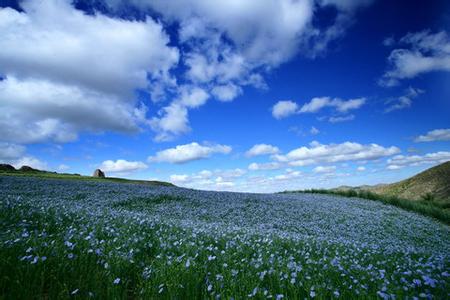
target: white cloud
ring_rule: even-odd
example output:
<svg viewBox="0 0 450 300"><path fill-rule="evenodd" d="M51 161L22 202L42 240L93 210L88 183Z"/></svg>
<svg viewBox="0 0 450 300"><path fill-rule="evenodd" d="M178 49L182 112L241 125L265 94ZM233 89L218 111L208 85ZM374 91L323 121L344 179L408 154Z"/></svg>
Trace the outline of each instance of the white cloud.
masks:
<svg viewBox="0 0 450 300"><path fill-rule="evenodd" d="M217 177L215 181L215 185L219 188L230 188L234 186L235 184L231 181L224 180L222 177Z"/></svg>
<svg viewBox="0 0 450 300"><path fill-rule="evenodd" d="M13 161L12 160L12 164L15 168L19 168L23 166L29 166L35 169L42 170L48 170L48 166L46 162L42 161L35 157L31 156L25 156Z"/></svg>
<svg viewBox="0 0 450 300"><path fill-rule="evenodd" d="M242 93L242 89L239 86L232 84L229 83L225 85L219 85L214 87L211 92L218 100L226 102L232 100Z"/></svg>
<svg viewBox="0 0 450 300"><path fill-rule="evenodd" d="M10 160L19 158L24 155L25 151L26 150L24 146L18 145L17 144L0 142L0 161L8 161Z"/></svg>
<svg viewBox="0 0 450 300"><path fill-rule="evenodd" d="M358 98L354 99L344 100L337 98L332 99L329 97L320 97L318 98L313 98L310 102L303 105L299 111L301 113L315 113L326 107L330 107L335 108L338 112L343 113L360 108L366 102L366 98Z"/></svg>
<svg viewBox="0 0 450 300"><path fill-rule="evenodd" d="M0 112L0 140L13 141L19 143L31 143L48 141L63 142L74 141L77 137L78 132L87 130L95 132L100 132L106 130L112 130L120 132L138 132L138 124L145 121L141 118L147 109L143 106L137 109L132 103L124 102L120 99L112 95L107 95L73 86L60 84L45 80L32 79L20 80L11 76L4 80L0 81L0 101L2 105Z"/></svg>
<svg viewBox="0 0 450 300"><path fill-rule="evenodd" d="M43 170L47 170L48 166L46 162L42 161L37 158L27 154L24 146L12 143L0 142L0 163L12 164L15 168L19 168L24 165L29 166L36 169Z"/></svg>
<svg viewBox="0 0 450 300"><path fill-rule="evenodd" d="M284 118L294 114L301 113L316 113L320 111L325 108L333 108L338 113L342 114L347 113L351 110L358 109L366 103L366 98L357 98L353 99L345 100L339 98L321 97L316 97L311 99L311 101L306 103L301 107L296 103L292 101L280 101L275 104L272 109L272 115L277 119ZM348 116L329 117L329 121L333 123L338 122L351 120L355 117L352 115Z"/></svg>
<svg viewBox="0 0 450 300"><path fill-rule="evenodd" d="M226 145L201 145L195 142L191 142L193 143L183 145L179 145L174 148L171 148L157 152L155 156L149 158L150 161L155 162L165 162L179 164L210 157L212 154L216 153L227 154L231 152L232 148Z"/></svg>
<svg viewBox="0 0 450 300"><path fill-rule="evenodd" d="M401 151L396 147L385 147L375 144L364 145L353 142L345 142L341 144L332 144L324 145L317 142L312 142L309 147L302 147L295 149L284 155L277 154L272 156L275 161L288 164L292 166L303 166L321 163L331 163L345 161L361 161L378 159L384 157L393 155L398 153Z"/></svg>
<svg viewBox="0 0 450 300"><path fill-rule="evenodd" d="M125 173L130 172L147 169L148 167L145 163L138 161L129 161L121 159L115 160L117 161L109 160L103 161L99 168L105 172L120 173Z"/></svg>
<svg viewBox="0 0 450 300"><path fill-rule="evenodd" d="M136 6L144 13L152 12L160 15L165 24L176 24L178 28L178 39L183 65L186 69L181 76L190 84L200 87L220 101L231 101L241 94L244 86L252 86L258 88L266 88L263 75L294 57L299 52L307 56L313 57L325 51L329 42L335 40L344 34L346 28L351 24L355 10L372 2L351 0L343 1L279 0L249 1L224 1L213 4L207 1L179 1L151 0L138 1L126 1ZM334 6L337 12L335 20L331 20L331 25L324 29L315 27L313 22L314 14L321 9L329 9L329 6ZM156 140L166 140L187 132L187 130L180 130L176 133L156 125L158 119L154 119L152 128L157 132ZM106 3L120 8L121 0Z"/></svg>
<svg viewBox="0 0 450 300"><path fill-rule="evenodd" d="M450 71L450 39L447 33L443 31L437 33L433 33L428 30L414 33L409 33L400 39L399 43L409 48L394 49L388 57L389 66L389 70L385 73L379 83L385 86L393 86L398 85L400 80L413 78L421 74L436 71Z"/></svg>
<svg viewBox="0 0 450 300"><path fill-rule="evenodd" d="M205 179L211 178L213 175L213 173L211 171L207 170L203 170L197 173L199 174L196 175L198 178Z"/></svg>
<svg viewBox="0 0 450 300"><path fill-rule="evenodd" d="M129 94L136 88L146 88L148 72L153 79L160 79L168 76L169 71L178 61L179 54L176 48L168 47L169 37L164 33L162 25L149 18L144 22L115 19L101 14L89 15L73 7L69 1L53 0L51 1L22 1L20 5L26 12L21 12L8 8L0 9L0 50L0 64L2 72L22 78L39 78L90 89L109 94Z"/></svg>
<svg viewBox="0 0 450 300"><path fill-rule="evenodd" d="M318 166L313 169L314 174L315 173L332 173L336 170L336 166Z"/></svg>
<svg viewBox="0 0 450 300"><path fill-rule="evenodd" d="M423 142L442 141L449 141L450 139L450 129L436 129L428 132L424 135L417 136L414 140L416 142Z"/></svg>
<svg viewBox="0 0 450 300"><path fill-rule="evenodd" d="M150 89L149 80L156 85L160 84L172 85L173 81L169 73L171 68L178 63L179 54L177 49L167 46L169 38L163 31L162 25L149 18L144 22L115 19L101 14L89 15L75 8L67 1L21 1L23 12L7 8L0 8L0 73L7 79L0 81L0 101L2 105L0 112L0 139L11 142L28 143L51 141L66 142L75 140L79 132L88 131L100 132L106 130L125 132L138 132L140 123L145 123L146 108L135 101L133 94L136 88Z"/></svg>
<svg viewBox="0 0 450 300"><path fill-rule="evenodd" d="M367 169L363 166L359 166L359 168L358 166L356 170L359 172L362 172L366 170Z"/></svg>
<svg viewBox="0 0 450 300"><path fill-rule="evenodd" d="M310 130L310 134L312 135L316 135L320 133L320 132L316 127L312 126Z"/></svg>
<svg viewBox="0 0 450 300"><path fill-rule="evenodd" d="M207 39L211 37L211 31L223 34L236 46L239 53L252 63L262 63L275 66L289 59L296 51L296 47L299 42L299 37L305 30L312 17L313 9L311 1L304 0L300 1L284 0L280 1L270 0L262 2L258 1L227 1L213 4L207 1L169 1L158 0L154 1L135 1L139 6L150 7L163 15L167 20L180 22L180 36L183 41L191 41L195 39Z"/></svg>
<svg viewBox="0 0 450 300"><path fill-rule="evenodd" d="M191 108L195 108L200 106L204 104L207 100L209 98L209 94L204 90L200 88L196 87L189 89L185 87L181 89L180 102L182 104L187 107Z"/></svg>
<svg viewBox="0 0 450 300"><path fill-rule="evenodd" d="M31 125L39 129L31 135L27 122L25 111L15 113L16 123L9 124L8 139L14 136L14 132L22 132L17 141L13 139L8 141L26 143L46 141L66 142L74 140L80 132L109 130L129 132L139 130L141 124L149 124L156 133L156 140L164 141L189 132L188 110L203 105L210 94L221 101L231 101L243 92L243 86L266 87L263 75L293 57L299 52L311 57L325 50L329 42L342 36L357 8L367 5L371 1L320 1L302 0L228 1L213 4L207 1L168 1L162 0L126 1L126 5L136 5L147 18L143 21L132 21L104 15L97 11L93 15L74 8L70 1L61 0L41 1L24 0L20 2L23 12L7 8L0 9L0 73L22 86L37 82L53 89L52 96L62 89L78 91L77 95L89 95L93 109L103 121L100 127L84 128L84 124L98 123L88 115L84 118L72 118L70 113L76 113L77 107L68 109L61 117L53 118L38 112L42 119L32 120ZM176 94L172 103L165 105L151 121L145 119L147 111L136 101L134 93L138 88L150 93L153 101L169 98ZM332 5L337 9L336 17L326 29L316 28L313 22L315 12ZM170 39L163 26L175 24L178 29L177 46L169 46ZM115 122L110 122L111 110L106 108L105 102L111 103L119 112ZM179 83L196 86L184 95ZM105 1L105 5L120 6L120 1ZM161 20L157 22L148 16L156 13ZM183 67L174 71L180 61Z"/></svg>
<svg viewBox="0 0 450 300"><path fill-rule="evenodd" d="M170 176L170 181L174 183L175 184L186 183L190 181L190 179L188 175L184 174L180 175L179 174L175 174Z"/></svg>
<svg viewBox="0 0 450 300"><path fill-rule="evenodd" d="M248 171L238 168L234 168L236 169L222 170L216 170L211 174L215 174L213 175L221 177L225 179L236 178L240 177L246 174L247 172Z"/></svg>
<svg viewBox="0 0 450 300"><path fill-rule="evenodd" d="M268 163L251 163L248 167L248 169L252 171L265 170L272 170L281 168L283 166L279 163L275 162L270 162Z"/></svg>
<svg viewBox="0 0 450 300"><path fill-rule="evenodd" d="M450 152L441 151L439 152L430 153L423 155L409 155L411 156L398 155L388 160L387 170L394 170L402 168L408 166L416 166L426 164L437 164L445 162L450 160Z"/></svg>
<svg viewBox="0 0 450 300"><path fill-rule="evenodd" d="M355 119L355 116L352 114L344 116L332 116L328 118L328 121L331 123L338 123L343 122L350 121Z"/></svg>
<svg viewBox="0 0 450 300"><path fill-rule="evenodd" d="M309 103L306 103L301 107L300 112L304 113L308 112L309 113L313 113L317 112L323 108L329 106L330 101L331 101L329 97L315 97L317 98L313 98Z"/></svg>
<svg viewBox="0 0 450 300"><path fill-rule="evenodd" d="M228 190L236 185L235 184L234 180L246 174L246 171L238 168L237 169L223 170L216 170L212 171L208 170L203 170L199 172L190 175L186 174L175 174L170 176L170 181L178 185L179 185L191 188L203 189L224 190Z"/></svg>
<svg viewBox="0 0 450 300"><path fill-rule="evenodd" d="M272 114L274 118L279 119L284 118L296 113L298 109L298 105L294 102L289 100L285 101L278 101L272 108Z"/></svg>
<svg viewBox="0 0 450 300"><path fill-rule="evenodd" d="M149 122L152 128L157 134L155 138L156 141L167 141L171 140L178 135L186 133L190 131L191 129L189 125L188 115L188 111L186 107L177 102L173 102L168 106L163 108L159 113L160 117L155 117Z"/></svg>
<svg viewBox="0 0 450 300"><path fill-rule="evenodd" d="M256 144L246 152L246 156L248 157L252 157L260 155L275 154L279 152L279 148L268 144Z"/></svg>
<svg viewBox="0 0 450 300"><path fill-rule="evenodd" d="M410 88L406 89L405 94L397 98L390 99L385 103L387 106L384 113L388 113L393 111L400 110L411 107L413 100L413 99L417 98L420 94L424 93L424 91L420 89L409 87Z"/></svg>
<svg viewBox="0 0 450 300"><path fill-rule="evenodd" d="M297 178L298 178L303 174L299 171L298 171L291 169L286 169L284 174L277 175L273 177L274 180L279 181L286 181L291 180Z"/></svg>

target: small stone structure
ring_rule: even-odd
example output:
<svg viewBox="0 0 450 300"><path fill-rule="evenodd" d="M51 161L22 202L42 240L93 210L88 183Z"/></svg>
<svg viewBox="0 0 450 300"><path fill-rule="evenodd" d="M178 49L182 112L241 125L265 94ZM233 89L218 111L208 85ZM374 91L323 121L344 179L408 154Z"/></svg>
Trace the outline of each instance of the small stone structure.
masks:
<svg viewBox="0 0 450 300"><path fill-rule="evenodd" d="M103 171L99 169L96 169L93 174L93 177L104 178L105 178L105 175Z"/></svg>

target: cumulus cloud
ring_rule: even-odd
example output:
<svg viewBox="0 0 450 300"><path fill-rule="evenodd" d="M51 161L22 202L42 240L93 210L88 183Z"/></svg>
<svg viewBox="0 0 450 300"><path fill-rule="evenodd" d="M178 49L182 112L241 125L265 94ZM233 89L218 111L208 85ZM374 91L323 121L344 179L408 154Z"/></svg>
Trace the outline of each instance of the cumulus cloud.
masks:
<svg viewBox="0 0 450 300"><path fill-rule="evenodd" d="M298 178L303 174L299 171L295 170L289 168L287 169L286 169L284 174L277 175L273 177L274 180L279 181L286 181L291 180L297 178Z"/></svg>
<svg viewBox="0 0 450 300"><path fill-rule="evenodd" d="M174 183L175 184L186 183L190 181L190 179L188 175L184 174L174 174L169 176L170 180L170 181Z"/></svg>
<svg viewBox="0 0 450 300"><path fill-rule="evenodd" d="M246 156L248 157L252 157L261 155L274 154L278 153L279 151L278 147L273 146L268 144L256 144L246 152Z"/></svg>
<svg viewBox="0 0 450 300"><path fill-rule="evenodd" d="M316 97L311 99L311 101L304 104L301 107L296 103L292 101L280 101L275 104L272 109L272 115L277 119L284 118L294 114L301 113L316 113L320 111L325 108L333 108L337 113L344 114L349 112L349 111L358 109L366 103L366 98L357 98L353 99L345 100L339 98L321 97ZM338 122L351 120L355 117L351 115L349 116L338 116L330 117L329 121L333 123Z"/></svg>
<svg viewBox="0 0 450 300"><path fill-rule="evenodd" d="M312 56L325 51L329 42L343 36L355 10L366 5L371 1L314 1L308 0L225 1L213 4L207 1L165 1L161 0L127 1L125 5L135 5L146 18L142 22L116 18L98 13L88 14L74 8L70 1L61 0L41 1L26 0L21 2L22 12L7 8L0 9L0 73L9 80L16 81L18 85L40 84L52 88L51 96L62 90L73 90L91 100L93 109L103 121L95 131L116 130L127 132L138 130L142 124L148 124L156 133L156 140L165 141L190 131L188 116L188 110L204 105L210 96L222 101L231 101L242 93L244 86L266 88L263 75L295 56L298 52ZM33 126L37 126L39 132L29 137L19 135L19 140L9 142L73 141L80 132L93 130L82 125L96 123L89 114L75 122L69 112L75 113L75 108L67 107L66 113L57 118L40 113L41 119L31 120ZM147 111L136 99L134 93L138 89L149 93L154 102L171 98L171 103L165 104L152 119L146 120ZM316 11L330 7L336 8L336 18L328 28L316 28L313 21ZM8 138L14 137L14 132L29 132L28 128L21 130L23 126L27 126L24 112L13 106L17 123L8 129ZM175 24L177 46L169 46L170 40L163 27ZM120 112L114 123L109 120L111 110L105 108L106 101ZM124 2L120 1L105 1L106 6L120 7ZM58 104L51 109L59 109Z"/></svg>
<svg viewBox="0 0 450 300"><path fill-rule="evenodd" d="M215 184L218 189L226 189L231 188L235 186L234 182L225 180L221 177L217 177L215 181Z"/></svg>
<svg viewBox="0 0 450 300"><path fill-rule="evenodd" d="M226 154L230 153L232 149L230 146L217 144L218 145L201 145L196 142L191 142L193 143L183 145L179 145L174 148L167 149L157 152L155 156L149 157L149 161L156 162L165 162L179 164L210 157L212 154L217 153Z"/></svg>
<svg viewBox="0 0 450 300"><path fill-rule="evenodd" d="M23 146L11 143L0 142L0 161L8 161L14 159L16 159L24 155L26 148Z"/></svg>
<svg viewBox="0 0 450 300"><path fill-rule="evenodd" d="M177 1L149 0L139 1L135 0L130 2L143 12L157 12L167 24L177 24L180 49L182 53L182 63L186 69L183 78L190 83L204 88L207 92L220 101L231 101L241 94L243 86L252 86L258 88L265 88L264 74L288 61L299 52L307 56L314 57L319 53L323 53L330 42L342 36L353 18L354 10L367 5L372 1L319 1L303 0L297 1L289 0L239 1L226 1L212 4L207 1ZM316 28L313 21L316 11L331 8L336 8L336 18L328 28ZM176 136L171 132L166 133L164 126L152 126L161 137ZM122 1L113 1L116 5Z"/></svg>
<svg viewBox="0 0 450 300"><path fill-rule="evenodd" d="M24 165L29 166L36 169L43 170L47 170L48 166L46 162L42 161L37 158L26 153L26 147L17 144L4 142L0 142L0 163L12 164L15 168L19 168Z"/></svg>
<svg viewBox="0 0 450 300"><path fill-rule="evenodd" d="M214 87L211 92L218 100L225 102L233 100L235 98L242 93L242 88L236 85L228 83L229 84L223 85L219 85Z"/></svg>
<svg viewBox="0 0 450 300"><path fill-rule="evenodd" d="M430 153L423 155L408 155L410 156L399 155L395 156L387 161L387 169L394 170L402 168L408 166L416 166L426 164L437 164L445 162L450 160L450 152L442 151Z"/></svg>
<svg viewBox="0 0 450 300"><path fill-rule="evenodd" d="M246 170L245 170L238 168L234 168L236 169L222 170L216 170L213 172L212 173L213 175L221 177L226 179L235 178L241 177L247 173Z"/></svg>
<svg viewBox="0 0 450 300"><path fill-rule="evenodd" d="M278 169L282 167L282 164L281 164L277 162L271 162L267 163L253 163L249 164L248 169L252 171L265 170L273 170Z"/></svg>
<svg viewBox="0 0 450 300"><path fill-rule="evenodd" d="M197 108L205 104L210 97L209 93L202 88L190 85L183 85L178 87L178 97L168 105L159 110L158 115L152 118L149 122L152 129L156 132L155 141L168 141L172 140L178 136L189 132L191 129L189 125L188 110L190 108Z"/></svg>
<svg viewBox="0 0 450 300"><path fill-rule="evenodd" d="M9 8L0 9L0 34L2 38L0 42L0 64L2 72L20 77L44 78L66 84L80 86L110 94L128 94L136 88L145 88L147 84L147 72L155 79L167 77L169 69L178 62L178 50L167 46L169 40L161 25L149 18L144 22L119 20L99 14L89 15L74 8L69 1L53 0L49 1L21 1L21 6L25 12L19 12Z"/></svg>
<svg viewBox="0 0 450 300"><path fill-rule="evenodd" d="M0 9L0 72L6 79L0 82L1 121L0 134L2 140L23 143L28 143L48 141L65 142L75 140L80 131L98 131L109 130L127 132L137 132L140 121L144 121L146 109L135 101L133 94L135 89L148 88L150 81L171 84L170 69L178 63L179 53L177 49L167 46L169 38L164 32L162 25L148 18L143 22L119 20L101 14L89 15L74 8L69 1L54 0L52 1L21 1L22 12L7 8Z"/></svg>
<svg viewBox="0 0 450 300"><path fill-rule="evenodd" d="M385 113L388 113L393 111L400 110L411 107L412 103L413 103L413 99L417 98L420 94L424 93L424 91L420 89L412 88L414 87L408 87L410 88L406 89L405 94L397 98L393 98L386 101L385 103L387 106L385 109Z"/></svg>
<svg viewBox="0 0 450 300"><path fill-rule="evenodd" d="M188 115L188 111L186 107L181 104L177 102L173 102L168 106L163 108L159 113L160 117L155 117L149 122L152 128L157 134L155 138L156 141L168 141L173 139L177 136L181 134L189 132L191 129L189 125Z"/></svg>
<svg viewBox="0 0 450 300"><path fill-rule="evenodd" d="M293 150L284 155L278 154L271 156L274 160L281 163L285 163L291 166L303 166L322 163L331 163L345 161L358 161L373 160L399 153L400 149L393 146L389 147L385 147L375 144L364 145L353 142L346 142L339 144L330 144L326 145L316 142L312 142L308 148L304 146Z"/></svg>
<svg viewBox="0 0 450 300"><path fill-rule="evenodd" d="M319 111L324 108L328 107L335 108L337 112L343 113L347 113L348 111L357 109L361 107L366 102L366 98L360 98L345 100L338 98L331 99L330 97L321 97L317 98L313 98L310 102L304 104L299 111L301 113L315 113Z"/></svg>
<svg viewBox="0 0 450 300"><path fill-rule="evenodd" d="M424 142L443 141L449 141L450 139L450 129L436 129L428 132L424 135L417 136L414 140L416 142Z"/></svg>
<svg viewBox="0 0 450 300"><path fill-rule="evenodd" d="M297 113L298 107L298 106L295 102L288 100L286 101L278 101L272 108L272 113L273 117L277 119L281 119L289 116L293 114Z"/></svg>
<svg viewBox="0 0 450 300"><path fill-rule="evenodd" d="M336 170L336 166L318 166L313 169L314 174L315 173L332 173Z"/></svg>
<svg viewBox="0 0 450 300"><path fill-rule="evenodd" d="M355 119L355 116L352 114L344 116L332 116L328 118L328 121L331 123L338 123L342 122L351 121Z"/></svg>
<svg viewBox="0 0 450 300"><path fill-rule="evenodd" d="M181 88L180 103L187 107L191 108L195 108L200 106L204 104L207 100L209 98L209 94L203 89L196 87L190 88L185 87Z"/></svg>
<svg viewBox="0 0 450 300"><path fill-rule="evenodd" d="M203 170L199 172L188 175L189 174L174 174L169 177L171 182L180 185L187 187L194 188L206 189L223 190L227 190L235 186L234 180L246 174L246 171L238 168L234 169L222 170Z"/></svg>
<svg viewBox="0 0 450 300"><path fill-rule="evenodd" d="M131 103L125 102L113 95L107 95L75 86L65 85L42 79L28 79L20 80L11 76L0 82L0 139L20 143L32 143L48 141L61 142L66 142L75 140L79 131L87 131L100 132L106 130L112 130L120 132L138 132L138 124L144 122L142 115L146 110L146 106L136 107Z"/></svg>
<svg viewBox="0 0 450 300"><path fill-rule="evenodd" d="M422 74L434 71L450 71L450 39L446 31L434 33L428 30L424 30L416 33L409 33L399 40L399 44L405 48L394 49L390 54L388 58L389 68L380 80L380 84L384 86L393 86L398 85L401 80L410 79Z"/></svg>
<svg viewBox="0 0 450 300"><path fill-rule="evenodd" d="M264 63L274 67L288 59L296 52L296 47L299 42L299 36L306 28L312 17L313 9L311 1L304 0L300 1L281 0L283 1L267 0L262 3L259 1L210 3L206 1L169 1L158 0L154 1L134 1L138 6L151 8L162 14L167 20L180 22L180 36L183 41L192 41L196 39L205 39L210 43L211 31L226 35L238 49L238 53L253 63Z"/></svg>
<svg viewBox="0 0 450 300"><path fill-rule="evenodd" d="M20 168L22 166L29 166L35 169L42 170L48 170L48 165L46 162L39 159L35 157L27 155L16 160L11 161L12 165L16 168Z"/></svg>
<svg viewBox="0 0 450 300"><path fill-rule="evenodd" d="M109 160L103 161L99 167L101 169L106 172L119 173L126 173L141 170L148 168L148 167L145 163L138 161L129 161L121 159L115 160L117 161Z"/></svg>

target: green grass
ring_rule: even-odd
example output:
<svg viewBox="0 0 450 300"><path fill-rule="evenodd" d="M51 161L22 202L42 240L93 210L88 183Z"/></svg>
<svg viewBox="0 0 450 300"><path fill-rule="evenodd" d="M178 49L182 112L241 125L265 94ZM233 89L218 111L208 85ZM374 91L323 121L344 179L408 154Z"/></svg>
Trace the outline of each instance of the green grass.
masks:
<svg viewBox="0 0 450 300"><path fill-rule="evenodd" d="M336 195L346 197L367 199L381 202L385 204L391 205L414 212L427 216L432 217L446 224L450 224L450 213L448 201L440 201L429 195L423 197L422 200L412 200L404 199L392 196L386 196L363 190L355 190L351 189L347 190L339 190L317 189L308 189L310 190L292 191L286 191L282 193L312 193Z"/></svg>
<svg viewBox="0 0 450 300"><path fill-rule="evenodd" d="M124 208L128 210L151 210L154 206L162 204L166 204L176 202L181 203L186 202L185 198L179 196L165 195L158 195L151 197L136 197L114 203L113 206L115 208Z"/></svg>
<svg viewBox="0 0 450 300"><path fill-rule="evenodd" d="M8 171L0 170L0 176L19 176L34 177L50 179L60 179L75 180L98 181L107 182L126 183L141 184L155 186L175 186L172 184L167 182L159 181L134 180L121 178L111 177L101 178L76 174L61 173L42 171L18 171L20 170L12 171Z"/></svg>

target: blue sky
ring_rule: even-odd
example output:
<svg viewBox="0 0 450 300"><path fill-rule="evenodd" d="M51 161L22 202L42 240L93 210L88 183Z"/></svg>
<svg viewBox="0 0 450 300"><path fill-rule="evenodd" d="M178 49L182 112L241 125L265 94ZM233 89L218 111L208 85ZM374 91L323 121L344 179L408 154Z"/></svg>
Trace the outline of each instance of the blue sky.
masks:
<svg viewBox="0 0 450 300"><path fill-rule="evenodd" d="M203 189L262 192L304 188L386 183L403 179L429 167L450 160L450 41L449 33L450 5L447 1L303 0L228 1L224 3L209 1L51 1L1 1L0 14L0 161L18 166L25 165L61 172L88 174L100 167L110 176L171 181L177 185Z"/></svg>

